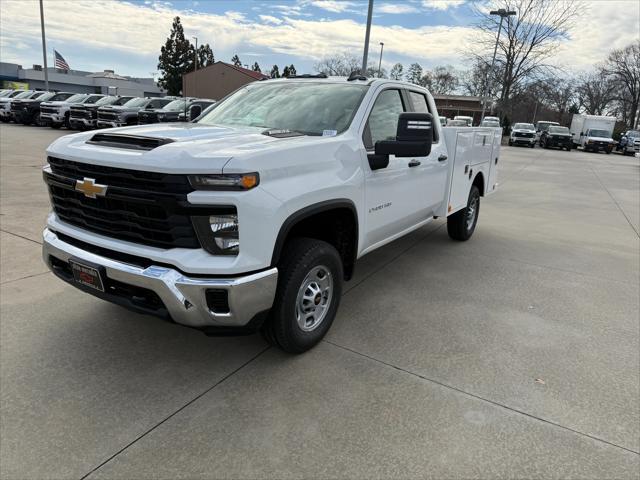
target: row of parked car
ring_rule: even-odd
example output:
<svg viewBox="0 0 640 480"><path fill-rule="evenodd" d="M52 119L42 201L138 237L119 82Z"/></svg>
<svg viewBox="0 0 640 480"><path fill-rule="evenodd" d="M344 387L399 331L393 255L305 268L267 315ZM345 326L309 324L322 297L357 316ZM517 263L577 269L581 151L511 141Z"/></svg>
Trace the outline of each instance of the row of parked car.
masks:
<svg viewBox="0 0 640 480"><path fill-rule="evenodd" d="M0 95L0 121L43 126L48 125L54 128L65 128L84 130L96 128L115 127L150 123L187 121L196 118L205 110L215 104L215 100L189 97L141 97L95 94L76 94L67 92L24 91L16 90L1 90Z"/></svg>

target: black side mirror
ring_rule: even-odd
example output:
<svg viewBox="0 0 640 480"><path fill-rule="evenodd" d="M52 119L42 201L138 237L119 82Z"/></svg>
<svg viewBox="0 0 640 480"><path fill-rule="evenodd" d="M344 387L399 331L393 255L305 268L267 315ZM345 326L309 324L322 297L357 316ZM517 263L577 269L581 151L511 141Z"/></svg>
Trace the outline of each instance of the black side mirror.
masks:
<svg viewBox="0 0 640 480"><path fill-rule="evenodd" d="M581 131L580 136L584 136L584 132L582 132Z"/></svg>
<svg viewBox="0 0 640 480"><path fill-rule="evenodd" d="M194 120L201 115L202 111L202 107L199 105L192 105L189 110L189 121L193 121Z"/></svg>
<svg viewBox="0 0 640 480"><path fill-rule="evenodd" d="M431 114L427 113L400 113L398 121L396 140L387 140L375 142L375 155L394 155L397 157L421 157L430 155L433 138L433 119Z"/></svg>

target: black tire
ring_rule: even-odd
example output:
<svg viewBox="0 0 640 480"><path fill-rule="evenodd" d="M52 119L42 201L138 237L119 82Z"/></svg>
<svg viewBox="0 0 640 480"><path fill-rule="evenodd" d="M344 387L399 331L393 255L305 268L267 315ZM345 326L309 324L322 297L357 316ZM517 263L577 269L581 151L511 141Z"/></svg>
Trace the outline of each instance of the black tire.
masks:
<svg viewBox="0 0 640 480"><path fill-rule="evenodd" d="M467 241L473 234L477 224L480 206L480 192L477 186L473 185L469 194L467 206L461 210L451 215L447 219L447 231L450 238L460 241ZM473 211L473 219L470 224L468 221L470 207L475 203L475 207Z"/></svg>
<svg viewBox="0 0 640 480"><path fill-rule="evenodd" d="M278 266L279 276L275 300L268 319L262 329L263 338L289 353L302 353L312 348L323 338L333 322L340 302L342 291L343 267L339 253L333 246L323 241L307 238L294 238L288 242L283 251L287 252ZM299 298L303 285L314 270L320 268L317 281L330 281L332 285L325 312L316 325L309 324L310 330L304 330L297 319L298 305L303 303ZM307 303L315 311L317 305L321 305L325 294L316 293L313 304ZM325 269L330 274L329 278L320 275Z"/></svg>
<svg viewBox="0 0 640 480"><path fill-rule="evenodd" d="M531 143L530 146L530 148L535 148L535 143Z"/></svg>
<svg viewBox="0 0 640 480"><path fill-rule="evenodd" d="M50 127L56 129L60 129L62 127L62 123L58 123L52 122L50 123Z"/></svg>
<svg viewBox="0 0 640 480"><path fill-rule="evenodd" d="M509 139L508 144L509 146L513 146L513 142L510 140Z"/></svg>
<svg viewBox="0 0 640 480"><path fill-rule="evenodd" d="M71 129L70 120L70 114L68 111L65 115L64 125L66 129Z"/></svg>

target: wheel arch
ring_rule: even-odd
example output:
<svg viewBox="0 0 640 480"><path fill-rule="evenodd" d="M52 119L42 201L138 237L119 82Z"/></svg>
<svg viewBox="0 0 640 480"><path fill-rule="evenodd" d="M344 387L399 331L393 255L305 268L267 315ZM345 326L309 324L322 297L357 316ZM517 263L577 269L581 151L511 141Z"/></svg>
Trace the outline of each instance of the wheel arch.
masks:
<svg viewBox="0 0 640 480"><path fill-rule="evenodd" d="M285 245L288 239L297 236L306 236L325 241L331 244L338 250L343 262L345 281L352 277L358 249L358 216L355 204L351 199L336 199L312 204L293 213L283 222L276 238L271 261L271 266L276 266L279 262Z"/></svg>
<svg viewBox="0 0 640 480"><path fill-rule="evenodd" d="M481 171L476 174L472 183L472 185L474 185L478 187L481 196L485 196L485 182L484 175L482 171Z"/></svg>

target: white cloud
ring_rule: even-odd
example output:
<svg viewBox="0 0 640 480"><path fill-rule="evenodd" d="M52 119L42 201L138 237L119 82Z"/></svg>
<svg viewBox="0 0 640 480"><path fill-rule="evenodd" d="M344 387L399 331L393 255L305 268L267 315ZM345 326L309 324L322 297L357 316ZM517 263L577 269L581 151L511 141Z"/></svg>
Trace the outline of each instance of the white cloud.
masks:
<svg viewBox="0 0 640 480"><path fill-rule="evenodd" d="M117 71L125 73L132 68L143 74L155 69L160 47L167 38L174 15L180 15L187 36L198 36L200 43L211 43L217 59L228 60L236 51L279 55L283 62L310 64L327 55L346 52L361 56L365 21L348 19L323 20L307 17L301 3L286 6L290 11L299 12L280 17L262 14L256 21L234 11L216 14L183 10L155 1L151 6L110 0L56 0L55 8L45 5L48 51L55 47L74 64L73 51L81 52L87 60L85 65L73 64L73 68L89 68L89 64L104 64L105 53L124 60L114 66ZM605 7L584 15L571 32L569 41L564 42L553 62L570 70L585 69L603 60L611 49L621 47L638 38L639 13L634 1L610 0ZM396 25L378 25L374 22L371 35L372 46L383 40L385 44L384 61L409 63L418 62L424 65L448 64L463 67L463 52L470 50L476 32L472 27L443 25L412 28ZM40 63L40 26L38 4L36 0L0 0L0 57L4 61L23 64ZM85 36L80 25L95 25L96 14L110 19L102 23Z"/></svg>
<svg viewBox="0 0 640 480"><path fill-rule="evenodd" d="M265 15L259 15L259 17L264 23L268 23L276 25L279 25L283 23L283 20L279 18L273 17L275 16Z"/></svg>
<svg viewBox="0 0 640 480"><path fill-rule="evenodd" d="M406 4L396 4L386 3L378 6L374 6L375 10L380 13L391 14L402 14L415 13L419 11L416 7Z"/></svg>
<svg viewBox="0 0 640 480"><path fill-rule="evenodd" d="M321 9L331 12L336 13L340 13L348 10L354 3L346 1L338 0L310 0L309 4Z"/></svg>
<svg viewBox="0 0 640 480"><path fill-rule="evenodd" d="M422 0L423 7L431 9L442 10L447 10L451 8L455 8L465 3L465 0Z"/></svg>

